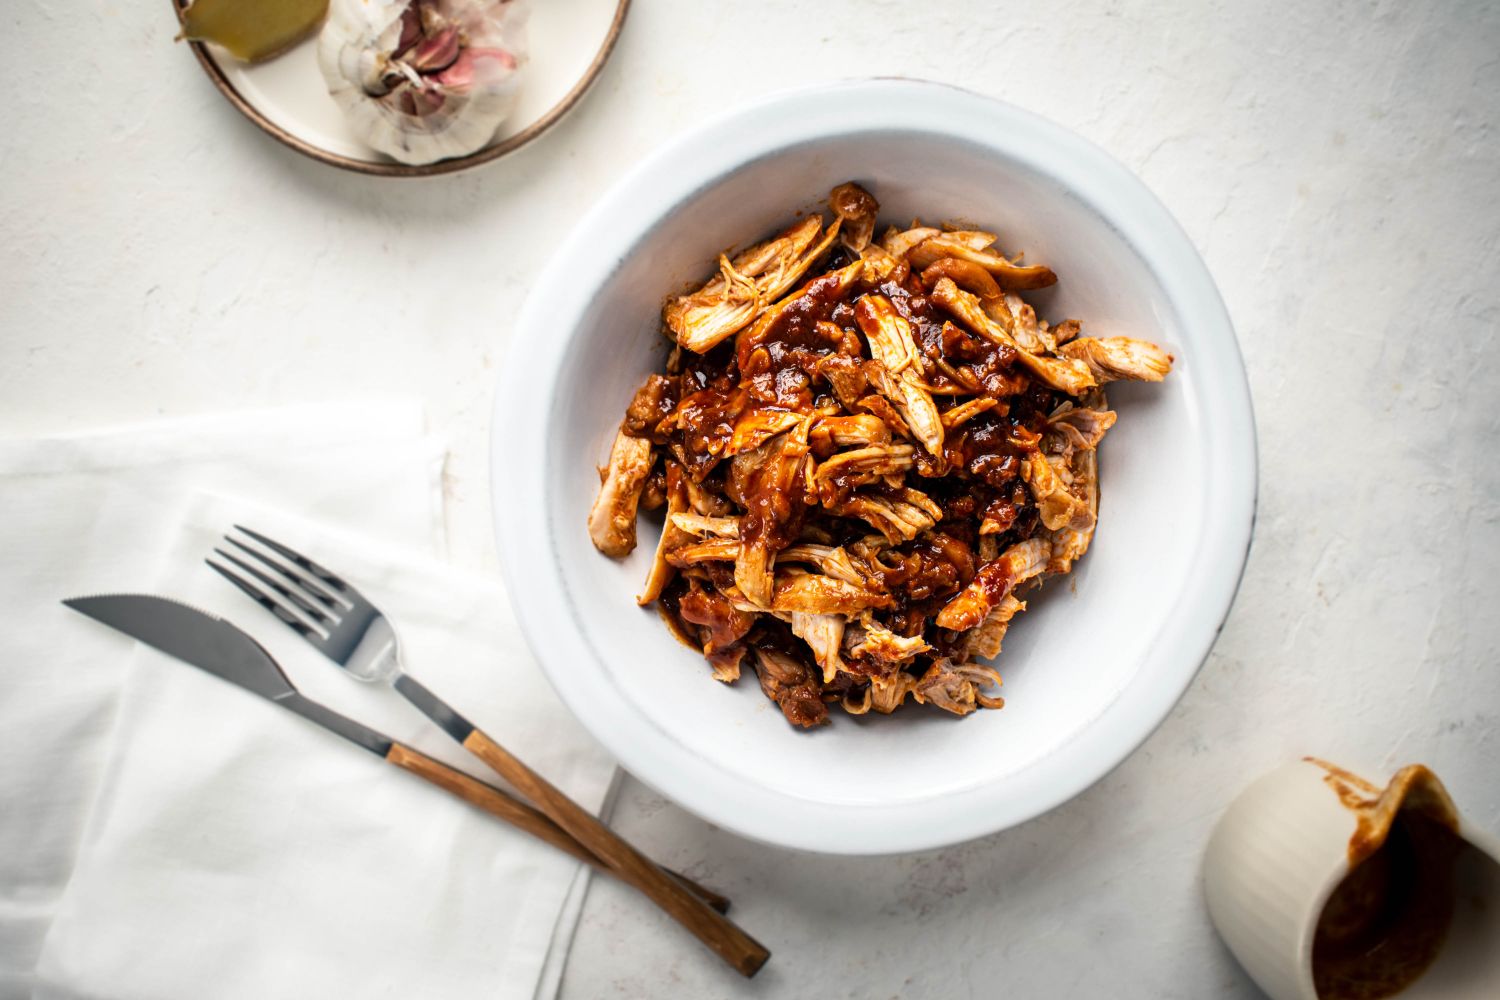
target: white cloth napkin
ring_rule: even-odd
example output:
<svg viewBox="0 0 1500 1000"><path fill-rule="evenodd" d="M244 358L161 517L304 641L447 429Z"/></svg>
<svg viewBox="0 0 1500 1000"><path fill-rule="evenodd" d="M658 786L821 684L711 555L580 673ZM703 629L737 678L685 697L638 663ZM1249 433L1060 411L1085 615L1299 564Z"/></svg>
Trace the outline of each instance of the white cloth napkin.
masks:
<svg viewBox="0 0 1500 1000"><path fill-rule="evenodd" d="M103 789L38 969L38 996L144 998L488 997L526 1000L555 993L558 962L577 914L564 907L583 865L267 701L152 650L135 648ZM602 807L615 769L561 706L532 661L497 580L465 575L421 555L237 502L200 497L189 510L159 576L142 589L174 597L230 619L262 641L305 695L486 780L499 782L390 688L356 682L204 565L201 559L231 523L244 524L300 550L352 582L395 621L409 672L590 809ZM132 654L131 641L108 635L117 657Z"/></svg>
<svg viewBox="0 0 1500 1000"><path fill-rule="evenodd" d="M0 597L7 627L0 631L0 917L0 997L23 996L61 892L69 879L88 809L97 790L126 660L117 639L87 625L58 601L81 593L145 589L155 580L192 487L205 487L317 512L410 545L440 545L440 445L424 437L422 406L414 401L314 406L169 421L103 432L0 441Z"/></svg>

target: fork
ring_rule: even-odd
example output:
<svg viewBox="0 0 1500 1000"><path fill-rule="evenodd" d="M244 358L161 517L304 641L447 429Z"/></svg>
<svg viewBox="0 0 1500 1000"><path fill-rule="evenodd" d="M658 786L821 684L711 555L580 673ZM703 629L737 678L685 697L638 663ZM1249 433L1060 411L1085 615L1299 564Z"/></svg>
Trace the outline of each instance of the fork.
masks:
<svg viewBox="0 0 1500 1000"><path fill-rule="evenodd" d="M216 547L213 553L236 568L208 559L206 563L356 679L389 684L444 731L501 776L626 883L638 889L740 973L752 977L769 957L769 951L629 844L403 670L399 641L391 621L348 582L295 550L238 524L233 528L281 558L276 559L228 534L224 540L244 556Z"/></svg>

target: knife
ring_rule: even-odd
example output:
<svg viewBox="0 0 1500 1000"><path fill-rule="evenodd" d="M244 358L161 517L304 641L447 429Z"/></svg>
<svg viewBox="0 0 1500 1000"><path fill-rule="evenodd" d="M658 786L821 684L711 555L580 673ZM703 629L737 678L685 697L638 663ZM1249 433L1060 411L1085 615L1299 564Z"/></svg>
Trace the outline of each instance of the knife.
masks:
<svg viewBox="0 0 1500 1000"><path fill-rule="evenodd" d="M171 599L151 595L121 594L64 599L66 606L165 653L260 696L344 738L391 763L603 871L613 873L607 865L546 816L508 794L336 712L302 695L267 651L249 635L223 619ZM728 907L728 900L674 872L677 878L722 914Z"/></svg>

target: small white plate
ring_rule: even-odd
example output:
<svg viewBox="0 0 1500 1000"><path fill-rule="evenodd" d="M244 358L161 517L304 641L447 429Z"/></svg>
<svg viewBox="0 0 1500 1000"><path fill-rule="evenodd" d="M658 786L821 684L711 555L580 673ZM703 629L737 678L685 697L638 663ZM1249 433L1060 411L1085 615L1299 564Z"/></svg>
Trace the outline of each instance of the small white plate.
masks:
<svg viewBox="0 0 1500 1000"><path fill-rule="evenodd" d="M213 82L238 109L270 135L303 154L335 166L366 173L393 176L427 176L453 172L493 160L525 144L555 123L582 97L597 76L614 48L631 0L544 0L533 4L529 25L531 59L520 103L488 146L466 156L420 165L401 164L372 149L356 138L328 92L317 62L317 34L279 56L255 66L241 62L216 45L191 43L194 53ZM180 13L186 4L173 0Z"/></svg>

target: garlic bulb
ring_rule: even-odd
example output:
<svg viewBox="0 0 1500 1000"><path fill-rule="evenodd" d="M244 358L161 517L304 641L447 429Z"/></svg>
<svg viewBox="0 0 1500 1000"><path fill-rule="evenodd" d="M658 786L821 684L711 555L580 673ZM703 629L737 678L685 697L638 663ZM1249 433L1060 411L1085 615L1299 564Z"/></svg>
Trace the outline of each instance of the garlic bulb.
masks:
<svg viewBox="0 0 1500 1000"><path fill-rule="evenodd" d="M518 101L527 52L525 28L531 0L332 0L329 19L319 37L319 63L327 85L358 137L372 147L404 163L419 164L471 153L487 144Z"/></svg>

